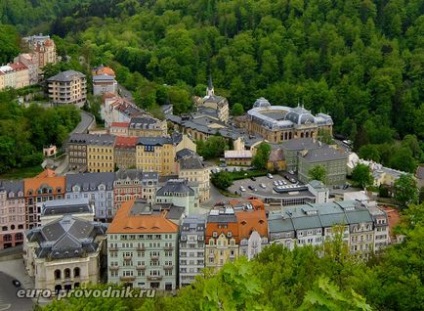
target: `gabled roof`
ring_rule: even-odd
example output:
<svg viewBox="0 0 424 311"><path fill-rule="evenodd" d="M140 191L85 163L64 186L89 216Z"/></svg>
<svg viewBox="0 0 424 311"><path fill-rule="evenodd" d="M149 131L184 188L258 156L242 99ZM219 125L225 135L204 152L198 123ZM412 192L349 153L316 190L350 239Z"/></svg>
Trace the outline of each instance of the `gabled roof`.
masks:
<svg viewBox="0 0 424 311"><path fill-rule="evenodd" d="M194 190L190 187L189 188L187 180L181 179L172 179L167 181L165 185L159 189L156 193L156 196L173 196L177 194L183 194L189 196L194 196L195 194Z"/></svg>
<svg viewBox="0 0 424 311"><path fill-rule="evenodd" d="M128 136L130 137L121 136L117 136L115 143L115 147L122 148L129 147L133 147L135 148L138 141L138 137L134 137Z"/></svg>
<svg viewBox="0 0 424 311"><path fill-rule="evenodd" d="M261 237L266 237L268 234L268 223L265 210L244 210L236 212L236 215L239 227L239 236L240 240L243 239L249 239L250 235L251 235L252 231L257 231Z"/></svg>
<svg viewBox="0 0 424 311"><path fill-rule="evenodd" d="M203 163L199 157L197 156L193 156L189 157L186 157L179 160L181 170L196 170L203 169L204 167Z"/></svg>
<svg viewBox="0 0 424 311"><path fill-rule="evenodd" d="M115 173L111 172L99 172L95 173L86 173L70 174L66 175L66 191L71 192L73 187L77 185L81 187L81 192L97 191L99 186L103 184L107 188L105 189L109 191L113 190L113 185L115 178Z"/></svg>

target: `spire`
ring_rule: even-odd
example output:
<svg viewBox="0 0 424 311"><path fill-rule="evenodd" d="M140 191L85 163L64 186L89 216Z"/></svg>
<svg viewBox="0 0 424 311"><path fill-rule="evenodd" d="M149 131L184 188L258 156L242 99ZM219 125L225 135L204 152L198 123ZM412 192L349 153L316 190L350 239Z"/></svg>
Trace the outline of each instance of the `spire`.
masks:
<svg viewBox="0 0 424 311"><path fill-rule="evenodd" d="M214 95L214 89L212 81L212 76L210 72L209 77L208 86L206 92L206 96L209 97L213 97Z"/></svg>

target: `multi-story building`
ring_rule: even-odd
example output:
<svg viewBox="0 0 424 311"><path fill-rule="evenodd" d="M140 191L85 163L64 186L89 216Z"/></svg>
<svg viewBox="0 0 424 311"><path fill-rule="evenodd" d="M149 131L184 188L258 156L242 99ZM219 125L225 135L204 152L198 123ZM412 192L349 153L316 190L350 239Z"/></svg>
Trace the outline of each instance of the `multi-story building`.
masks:
<svg viewBox="0 0 424 311"><path fill-rule="evenodd" d="M247 131L252 135L259 135L264 139L271 143L278 143L296 138L302 138L317 137L319 130L327 131L331 136L333 122L330 116L326 114L320 113L314 116L307 110L303 107L298 106L294 108L283 106L273 106L264 98L258 98L254 104L252 109L247 112L248 121L247 123Z"/></svg>
<svg viewBox="0 0 424 311"><path fill-rule="evenodd" d="M119 136L128 136L128 132L129 122L112 122L109 129L109 133L112 135Z"/></svg>
<svg viewBox="0 0 424 311"><path fill-rule="evenodd" d="M239 237L240 241L239 254L246 256L250 260L260 253L264 247L268 245L268 225L266 213L264 209L254 209L251 204L247 204L244 209L235 212L237 218L239 229Z"/></svg>
<svg viewBox="0 0 424 311"><path fill-rule="evenodd" d="M168 137L139 137L136 148L136 168L145 171L155 171L159 173L159 175L171 175L176 173L176 168L175 159L176 153L174 144L172 138Z"/></svg>
<svg viewBox="0 0 424 311"><path fill-rule="evenodd" d="M205 217L199 215L197 216L189 216L183 219L180 229L179 254L179 286L182 287L193 283L196 276L200 274L205 266L205 228Z"/></svg>
<svg viewBox="0 0 424 311"><path fill-rule="evenodd" d="M109 227L107 232L108 244L108 282L113 283L122 283L132 287L149 288L163 290L175 290L177 286L177 259L178 225L166 218L166 212L160 211L156 213L152 210L147 209L148 205L140 201L132 200L123 203Z"/></svg>
<svg viewBox="0 0 424 311"><path fill-rule="evenodd" d="M66 199L80 199L84 198L89 200L89 201L95 208L95 220L106 222L111 219L115 213L114 200L114 187L115 173L111 172L103 172L101 173L88 173L66 174Z"/></svg>
<svg viewBox="0 0 424 311"><path fill-rule="evenodd" d="M15 79L15 83L14 88L22 88L27 86L30 84L29 77L29 70L27 66L21 62L15 62L10 64L10 66L13 70L15 76L14 81Z"/></svg>
<svg viewBox="0 0 424 311"><path fill-rule="evenodd" d="M87 143L87 170L90 172L114 172L115 168L114 153L115 138L117 137L107 134L101 135L91 135L90 139Z"/></svg>
<svg viewBox="0 0 424 311"><path fill-rule="evenodd" d="M64 198L66 189L65 185L66 183L64 176L56 176L56 174L53 170L47 169L38 175L32 178L27 178L23 180L24 186L24 192L26 211L26 228L31 229L38 226L40 222L41 208L42 203L51 200Z"/></svg>
<svg viewBox="0 0 424 311"><path fill-rule="evenodd" d="M210 197L210 173L209 169L205 167L200 157L196 156L190 156L181 158L178 163L179 164L178 175L179 178L188 180L190 182L195 182L198 184L199 194L199 202L209 201Z"/></svg>
<svg viewBox="0 0 424 311"><path fill-rule="evenodd" d="M227 207L213 208L207 217L205 241L206 245L205 250L205 266L217 270L222 267L225 263L234 261L239 256L239 228L237 218L233 208Z"/></svg>
<svg viewBox="0 0 424 311"><path fill-rule="evenodd" d="M131 118L129 125L128 136L148 137L159 137L167 135L167 124L165 120L162 121L153 117L149 115L140 116Z"/></svg>
<svg viewBox="0 0 424 311"><path fill-rule="evenodd" d="M38 83L39 79L39 75L38 58L37 60L35 54L29 53L22 53L24 54L20 54L14 59L14 63L18 63L19 62L23 64L27 67L28 71L28 77L29 85L33 85Z"/></svg>
<svg viewBox="0 0 424 311"><path fill-rule="evenodd" d="M47 201L41 204L40 225L41 227L47 224L57 220L61 218L65 215L70 215L78 217L80 219L86 220L91 222L94 221L95 213L95 208L93 203L87 198L78 198L74 199L63 199Z"/></svg>
<svg viewBox="0 0 424 311"><path fill-rule="evenodd" d="M140 198L146 199L147 203L153 204L156 202L156 198L155 194L158 183L158 174L155 172L144 172L140 170L131 169L129 170L120 170L115 173L114 192L114 197L115 201L114 205L116 209L120 208L123 202L124 202Z"/></svg>
<svg viewBox="0 0 424 311"><path fill-rule="evenodd" d="M99 95L103 94L108 93L116 94L118 89L118 84L115 78L115 73L110 67L101 66L94 69L92 73L93 77L93 95Z"/></svg>
<svg viewBox="0 0 424 311"><path fill-rule="evenodd" d="M138 141L138 137L131 137L117 136L116 138L114 151L115 165L120 169L128 169L136 167L136 145Z"/></svg>
<svg viewBox="0 0 424 311"><path fill-rule="evenodd" d="M23 237L26 226L25 209L24 186L23 181L0 181L0 225L1 229L0 234L0 250L3 249L16 246L22 244L24 240Z"/></svg>
<svg viewBox="0 0 424 311"><path fill-rule="evenodd" d="M198 191L197 187L191 187L186 179L172 179L167 181L165 185L158 189L156 193L156 202L161 204L165 203L169 204L170 203L176 206L184 207L184 211L186 215L195 214L197 209L199 206L199 200Z"/></svg>
<svg viewBox="0 0 424 311"><path fill-rule="evenodd" d="M67 150L69 165L69 169L76 171L84 172L88 170L87 163L87 145L93 136L89 134L74 133L70 135L67 144Z"/></svg>
<svg viewBox="0 0 424 311"><path fill-rule="evenodd" d="M2 82L3 88L14 88L16 83L15 82L15 73L13 69L10 65L3 65L5 66L0 66L0 72L2 73L2 77L3 83Z"/></svg>
<svg viewBox="0 0 424 311"><path fill-rule="evenodd" d="M60 73L54 76L47 79L49 97L52 102L56 104L73 104L79 107L82 107L86 101L87 97L87 86L86 79L85 75L79 72L71 70L69 70Z"/></svg>
<svg viewBox="0 0 424 311"><path fill-rule="evenodd" d="M340 148L337 149L323 144L321 148L310 150L305 150L298 153L298 177L301 182L306 183L310 180L309 172L316 166L321 166L325 168L326 176L325 183L331 185L341 185L346 182L347 166L349 153L345 150Z"/></svg>
<svg viewBox="0 0 424 311"><path fill-rule="evenodd" d="M28 275L35 278L35 287L55 291L68 290L89 284L97 284L100 280L100 272L103 245L106 235L106 225L102 223L97 223L79 216L89 215L91 211L88 202L68 205L69 200L62 200L54 205L43 208L42 217L50 218L43 226L31 229L26 235L24 246L24 261Z"/></svg>
<svg viewBox="0 0 424 311"><path fill-rule="evenodd" d="M41 69L48 64L55 64L57 61L56 47L54 41L48 36L43 36L42 34L36 35L28 37L24 37L23 40L27 45L29 50L34 56L37 60L38 66Z"/></svg>
<svg viewBox="0 0 424 311"><path fill-rule="evenodd" d="M343 240L347 245L351 252L364 256L378 249L374 247L376 232L385 232L385 234L379 234L379 243L383 243L378 247L382 247L389 242L387 216L380 210L379 216L373 220L373 213L364 205L356 201L342 201L319 204L309 204L302 206L287 208L282 212L270 212L268 217L270 242L280 244L292 249L296 246L312 245L317 246L322 245L324 241L332 239L335 234L341 234Z"/></svg>

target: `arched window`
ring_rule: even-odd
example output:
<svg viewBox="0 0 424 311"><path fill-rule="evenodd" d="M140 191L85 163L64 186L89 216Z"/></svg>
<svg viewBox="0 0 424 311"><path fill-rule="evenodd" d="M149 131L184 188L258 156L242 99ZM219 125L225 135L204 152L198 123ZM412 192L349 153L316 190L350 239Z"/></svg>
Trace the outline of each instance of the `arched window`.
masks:
<svg viewBox="0 0 424 311"><path fill-rule="evenodd" d="M64 274L65 278L70 278L71 276L71 270L68 268L64 270Z"/></svg>
<svg viewBox="0 0 424 311"><path fill-rule="evenodd" d="M81 268L78 267L74 268L74 277L80 277L80 269Z"/></svg>
<svg viewBox="0 0 424 311"><path fill-rule="evenodd" d="M56 279L61 279L61 270L58 269L54 271L55 280Z"/></svg>

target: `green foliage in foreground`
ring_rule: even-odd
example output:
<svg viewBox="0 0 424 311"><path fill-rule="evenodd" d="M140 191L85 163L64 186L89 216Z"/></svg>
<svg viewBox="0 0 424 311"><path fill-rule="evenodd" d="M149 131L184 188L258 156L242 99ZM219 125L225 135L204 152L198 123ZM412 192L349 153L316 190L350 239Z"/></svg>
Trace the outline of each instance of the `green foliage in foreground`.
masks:
<svg viewBox="0 0 424 311"><path fill-rule="evenodd" d="M56 301L43 309L48 311L61 310L118 310L155 311L208 311L223 310L240 311L244 310L287 311L342 311L346 310L369 311L373 310L398 311L408 311L423 310L424 284L424 226L424 205L413 205L404 218L400 230L405 236L405 241L401 244L390 246L383 252L365 261L350 254L347 246L343 241L343 227L334 227L335 238L317 250L311 247L299 247L291 251L280 245L269 245L254 260L248 261L244 257L225 265L217 274L205 268L203 275L198 277L194 284L178 291L176 296L159 296L155 298L118 300L109 298L89 299L82 298Z"/></svg>

